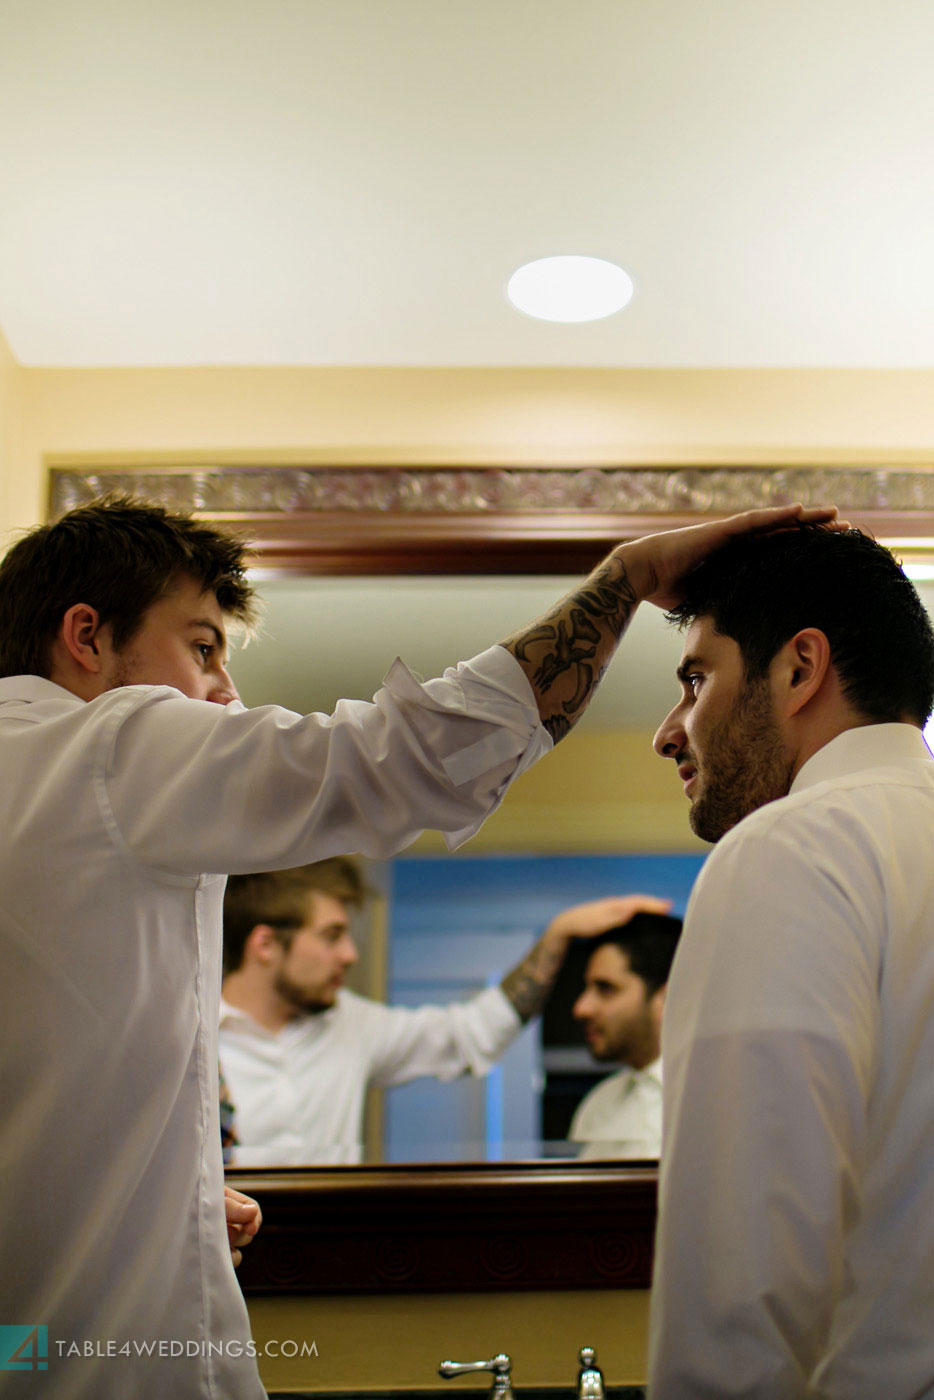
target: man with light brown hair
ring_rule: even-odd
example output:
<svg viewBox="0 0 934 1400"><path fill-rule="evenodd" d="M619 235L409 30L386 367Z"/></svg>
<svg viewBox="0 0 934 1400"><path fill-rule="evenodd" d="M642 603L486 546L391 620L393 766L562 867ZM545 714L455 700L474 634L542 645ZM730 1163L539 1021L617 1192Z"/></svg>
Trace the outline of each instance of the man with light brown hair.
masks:
<svg viewBox="0 0 934 1400"><path fill-rule="evenodd" d="M603 898L564 911L551 921L540 939L502 982L465 1001L414 1008L388 1006L346 989L345 976L358 959L350 925L350 911L361 906L367 893L359 865L347 858L335 858L295 869L230 877L224 901L225 969L219 1039L222 1067L234 1107L237 1137L233 1161L238 1165L353 1163L361 1161L365 1096L369 1087L388 1088L428 1075L447 1082L464 1073L488 1073L528 1021L541 1012L574 938L590 938L623 923L638 911L664 912L669 902L642 895Z"/></svg>

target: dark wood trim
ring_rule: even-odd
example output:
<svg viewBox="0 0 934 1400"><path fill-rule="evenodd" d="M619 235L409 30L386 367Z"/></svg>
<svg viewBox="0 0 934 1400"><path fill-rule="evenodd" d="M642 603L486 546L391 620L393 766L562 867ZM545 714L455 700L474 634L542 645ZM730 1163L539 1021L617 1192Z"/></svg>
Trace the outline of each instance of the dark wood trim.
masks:
<svg viewBox="0 0 934 1400"><path fill-rule="evenodd" d="M251 541L258 577L319 576L586 574L617 544L655 531L702 523L719 516L681 513L652 516L644 514L483 516L358 514L335 512L286 516L240 516L235 522L224 516ZM878 537L916 537L932 529L930 519L920 523L916 515L864 511L847 515L852 523Z"/></svg>
<svg viewBox="0 0 934 1400"><path fill-rule="evenodd" d="M233 522L252 543L260 576L305 575L461 575L588 572L619 541L646 533L647 519L625 516L589 518L491 515L486 516L365 514L332 512L316 514L302 513L287 517L249 516Z"/></svg>
<svg viewBox="0 0 934 1400"><path fill-rule="evenodd" d="M262 1230L244 1254L238 1275L245 1294L346 1294L630 1288L649 1287L655 1223L657 1172L654 1164L563 1163L545 1162L446 1167L409 1166L248 1170L229 1170L228 1183L260 1200L264 1218Z"/></svg>

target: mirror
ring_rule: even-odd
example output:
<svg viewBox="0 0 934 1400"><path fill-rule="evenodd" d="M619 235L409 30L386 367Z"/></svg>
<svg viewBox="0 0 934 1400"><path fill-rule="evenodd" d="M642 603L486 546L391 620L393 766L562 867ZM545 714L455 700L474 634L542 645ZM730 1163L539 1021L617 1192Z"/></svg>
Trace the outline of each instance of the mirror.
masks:
<svg viewBox="0 0 934 1400"><path fill-rule="evenodd" d="M621 653L575 733L513 789L481 834L452 856L436 835L366 876L384 895L355 922L354 935L362 957L346 978L349 989L394 1006L463 1003L501 979L563 908L607 895L641 891L673 899L681 914L705 849L691 834L677 776L650 753L651 733L672 703L679 641L658 610L638 610ZM470 656L540 615L569 588L574 575L423 577L271 578L260 586L266 605L262 637L233 656L231 670L246 704L280 703L298 712L331 712L341 697L370 698L398 653L421 677L440 675L446 665ZM485 1077L466 1075L446 1084L430 1077L380 1091L369 1108L364 1156L366 1162L471 1161L577 1156L580 1149L567 1141L572 1114L583 1096L620 1066L593 1059L570 1007L583 988L586 947L570 955L549 1009L564 1011L531 1021ZM352 1160L329 1143L302 1155L299 1134L280 1134L278 1155L251 1145L252 1123L242 1114L241 1145L232 1158L237 1165L308 1165ZM226 1061L222 1059L236 1105L238 1055ZM602 1154L652 1155L652 1150L632 1144ZM645 811L664 806L647 838Z"/></svg>

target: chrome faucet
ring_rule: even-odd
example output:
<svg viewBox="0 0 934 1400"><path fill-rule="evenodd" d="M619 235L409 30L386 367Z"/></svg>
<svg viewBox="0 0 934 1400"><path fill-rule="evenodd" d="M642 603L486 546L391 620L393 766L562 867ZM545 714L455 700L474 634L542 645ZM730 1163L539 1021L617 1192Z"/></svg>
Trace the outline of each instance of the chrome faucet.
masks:
<svg viewBox="0 0 934 1400"><path fill-rule="evenodd" d="M511 1358L506 1354L501 1353L489 1360L466 1363L460 1363L447 1360L442 1362L438 1368L439 1375L446 1379L464 1374L489 1371L493 1376L491 1395L491 1400L514 1400L510 1383L511 1369Z"/></svg>
<svg viewBox="0 0 934 1400"><path fill-rule="evenodd" d="M578 1400L605 1400L605 1391L603 1373L596 1364L596 1351L591 1347L582 1347L579 1353L580 1367L577 1390Z"/></svg>

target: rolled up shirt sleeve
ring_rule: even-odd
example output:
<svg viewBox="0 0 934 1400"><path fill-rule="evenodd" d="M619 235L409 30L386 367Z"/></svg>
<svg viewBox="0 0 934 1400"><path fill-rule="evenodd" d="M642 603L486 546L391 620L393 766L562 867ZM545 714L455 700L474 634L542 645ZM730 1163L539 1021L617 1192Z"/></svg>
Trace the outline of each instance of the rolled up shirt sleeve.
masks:
<svg viewBox="0 0 934 1400"><path fill-rule="evenodd" d="M378 1088L399 1085L421 1076L433 1076L445 1082L467 1072L481 1076L489 1071L523 1027L519 1016L499 987L491 987L469 1000L444 1006L430 1005L412 1009L401 1007L379 1007L379 1036L375 1038L371 1069L372 1081Z"/></svg>
<svg viewBox="0 0 934 1400"><path fill-rule="evenodd" d="M225 707L191 700L168 688L126 687L90 703L110 707L101 730L99 802L113 839L138 860L180 874L281 868L352 851L380 859L404 847L426 828L439 829L452 849L470 837L499 804L511 781L551 747L525 674L504 648L495 647L423 684L397 659L372 702L341 701L332 715L301 715L273 706L248 710L236 703Z"/></svg>

